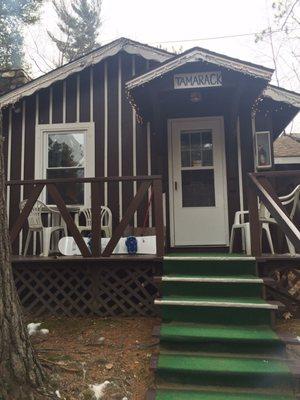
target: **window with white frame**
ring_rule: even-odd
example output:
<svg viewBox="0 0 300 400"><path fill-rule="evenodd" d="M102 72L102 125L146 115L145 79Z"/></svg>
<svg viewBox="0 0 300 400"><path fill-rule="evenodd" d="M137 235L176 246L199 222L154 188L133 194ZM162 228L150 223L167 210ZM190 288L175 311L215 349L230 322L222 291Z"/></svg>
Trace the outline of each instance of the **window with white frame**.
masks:
<svg viewBox="0 0 300 400"><path fill-rule="evenodd" d="M41 152L37 154L36 165L36 178L51 179L73 178L90 177L94 176L94 130L93 124L82 124L49 125L43 125L39 126L37 134L37 139ZM89 205L90 191L89 184L79 183L58 183L57 187L66 204L71 205ZM44 201L48 204L54 204L50 194L47 191L44 195ZM39 164L43 166L42 171L38 171ZM42 160L37 160L42 154Z"/></svg>

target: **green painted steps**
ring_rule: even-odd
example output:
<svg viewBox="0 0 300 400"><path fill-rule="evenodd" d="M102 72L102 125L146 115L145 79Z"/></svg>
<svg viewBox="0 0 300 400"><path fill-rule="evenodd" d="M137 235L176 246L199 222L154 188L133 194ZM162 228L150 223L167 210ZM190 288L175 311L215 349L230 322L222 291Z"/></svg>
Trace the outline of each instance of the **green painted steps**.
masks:
<svg viewBox="0 0 300 400"><path fill-rule="evenodd" d="M231 258L223 260L222 258L215 258L211 259L209 258L189 257L191 258L183 257L174 257L166 258L165 256L163 266L165 276L170 275L188 275L221 276L228 276L256 275L256 267L255 260L246 258L244 259L237 259Z"/></svg>
<svg viewBox="0 0 300 400"><path fill-rule="evenodd" d="M255 388L276 388L289 392L293 386L291 374L289 369L286 363L278 360L266 359L235 357L223 357L201 356L181 354L160 354L159 357L156 370L157 383L160 384L165 382L172 383L177 383L192 385L213 385L234 387Z"/></svg>
<svg viewBox="0 0 300 400"><path fill-rule="evenodd" d="M193 296L201 295L201 297L206 297L210 296L215 297L231 297L235 296L240 297L261 297L263 285L263 280L254 275L236 276L209 276L187 275L169 275L161 278L160 286L163 292L164 296L169 296L173 295L182 296Z"/></svg>
<svg viewBox="0 0 300 400"><path fill-rule="evenodd" d="M154 395L156 400L291 400L295 398L286 394L279 395L269 394L245 393L220 392L202 391L189 391L166 389L158 389ZM148 398L154 398L153 396Z"/></svg>
<svg viewBox="0 0 300 400"><path fill-rule="evenodd" d="M171 323L163 323L157 333L160 337L160 341L162 348L175 349L183 351L193 350L194 351L208 351L242 353L277 354L285 354L285 345L273 330L268 326L243 326L206 324L199 324L177 323L173 322Z"/></svg>
<svg viewBox="0 0 300 400"><path fill-rule="evenodd" d="M254 258L234 256L215 255L173 254L164 258L164 275L160 280L161 298L154 301L159 307L163 322L159 330L160 342L160 352L155 365L156 393L149 398L157 400L200 400L247 399L268 400L292 399L293 382L292 375L284 359L286 357L284 344L270 328L272 313L278 309L278 305L268 303L261 298L263 281L256 276L256 263Z"/></svg>
<svg viewBox="0 0 300 400"><path fill-rule="evenodd" d="M256 324L270 324L270 311L278 309L278 305L269 304L259 298L244 298L198 297L176 296L165 296L161 299L156 299L155 304L160 306L161 310L161 314L163 321L176 321L189 322L204 323L235 324L241 325L245 324L249 325Z"/></svg>

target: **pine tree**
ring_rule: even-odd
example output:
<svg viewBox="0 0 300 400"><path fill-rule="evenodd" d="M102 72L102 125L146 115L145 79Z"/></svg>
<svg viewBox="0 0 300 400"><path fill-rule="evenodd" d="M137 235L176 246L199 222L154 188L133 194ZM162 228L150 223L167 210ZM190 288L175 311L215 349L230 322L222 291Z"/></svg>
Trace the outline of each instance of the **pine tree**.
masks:
<svg viewBox="0 0 300 400"><path fill-rule="evenodd" d="M29 339L26 327L23 321L21 308L15 286L10 259L10 243L8 231L6 204L6 193L3 150L2 121L2 113L0 110L0 356L0 400L36 400L50 398L46 392L47 378L41 366L36 357Z"/></svg>
<svg viewBox="0 0 300 400"><path fill-rule="evenodd" d="M67 8L66 0L53 0L53 4L60 21L58 27L64 39L58 39L55 35L48 31L50 37L56 45L60 53L60 65L66 62L69 62L87 53L100 45L97 41L99 29L101 25L100 15L101 11L102 0L74 0L71 4L71 9Z"/></svg>
<svg viewBox="0 0 300 400"><path fill-rule="evenodd" d="M23 42L23 33L22 28L26 25L35 23L39 17L39 8L43 1L44 0L1 0L0 9L0 69L13 68L18 68L22 67L24 63Z"/></svg>
<svg viewBox="0 0 300 400"><path fill-rule="evenodd" d="M32 400L50 398L45 393L45 387L47 383L47 378L33 351L22 316L22 312L15 286L10 259L10 244L8 230L6 203L6 193L3 148L2 123L2 112L0 109L0 400ZM0 68L20 67L23 60L23 48L22 26L36 22L38 18L38 9L43 0L1 0L0 9Z"/></svg>

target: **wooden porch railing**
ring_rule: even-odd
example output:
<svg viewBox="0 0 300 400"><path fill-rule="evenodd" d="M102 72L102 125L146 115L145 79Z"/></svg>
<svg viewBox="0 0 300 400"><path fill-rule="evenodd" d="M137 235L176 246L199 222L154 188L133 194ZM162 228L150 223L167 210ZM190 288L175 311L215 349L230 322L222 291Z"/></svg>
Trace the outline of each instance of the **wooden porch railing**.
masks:
<svg viewBox="0 0 300 400"><path fill-rule="evenodd" d="M35 180L7 181L7 187L28 185L33 187L32 191L22 211L11 229L10 235L12 245L22 230L25 226L27 219L34 205L38 199L42 191L46 187L66 224L68 230L75 241L83 257L110 257L112 254L120 238L121 238L134 215L151 189L154 203L154 224L156 236L156 245L157 257L162 257L164 253L164 237L163 214L162 180L161 176L126 176L122 177L69 178L63 179ZM100 185L120 182L127 183L136 181L139 185L135 195L129 204L127 209L118 225L114 228L112 236L109 241L102 254L101 251L101 208L100 195L103 189ZM64 183L83 183L91 185L91 209L92 215L91 238L92 242L90 251L76 225L56 185Z"/></svg>
<svg viewBox="0 0 300 400"><path fill-rule="evenodd" d="M271 215L298 252L300 251L300 232L293 222L287 214L287 211L280 200L274 188L273 184L276 178L295 178L298 184L300 184L300 171L265 171L267 172L249 173L248 178L248 202L251 240L251 250L253 256L261 256L262 252L262 245L261 236L262 232L261 227L261 222L259 218L258 199L266 206Z"/></svg>

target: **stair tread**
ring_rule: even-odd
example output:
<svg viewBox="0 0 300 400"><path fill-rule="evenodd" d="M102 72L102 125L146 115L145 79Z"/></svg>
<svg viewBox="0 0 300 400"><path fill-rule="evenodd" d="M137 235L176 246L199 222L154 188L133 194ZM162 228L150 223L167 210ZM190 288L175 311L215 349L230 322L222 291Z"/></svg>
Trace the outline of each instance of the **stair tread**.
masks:
<svg viewBox="0 0 300 400"><path fill-rule="evenodd" d="M224 261L224 260L229 261L239 261L243 260L248 261L255 261L255 258L251 256L244 255L238 254L233 254L211 253L203 253L199 254L195 253L170 253L166 255L165 254L164 259L165 261L172 260L191 260L189 259L203 261L211 260Z"/></svg>
<svg viewBox="0 0 300 400"><path fill-rule="evenodd" d="M159 305L180 305L195 306L199 305L206 306L204 305L210 306L223 307L234 307L257 308L275 309L279 308L276 305L268 303L261 298L257 297L210 297L203 297L199 296L195 297L189 296L179 296L169 295L159 299L155 300L155 303Z"/></svg>
<svg viewBox="0 0 300 400"><path fill-rule="evenodd" d="M271 394L245 393L233 393L226 391L222 392L220 387L220 391L216 392L204 391L177 390L159 389L156 392L155 400L160 400L255 400L272 400L270 399L279 400L291 400L295 397L286 394L278 395Z"/></svg>
<svg viewBox="0 0 300 400"><path fill-rule="evenodd" d="M190 296L177 296L174 295L170 296L164 296L163 299L168 300L177 300L198 301L213 301L217 302L228 301L239 303L239 302L243 303L252 302L250 303L265 304L269 304L266 301L261 298L257 297L253 298L245 297L211 297L213 296L208 297L196 296L198 297Z"/></svg>
<svg viewBox="0 0 300 400"><path fill-rule="evenodd" d="M191 339L228 340L232 341L236 340L259 341L276 341L281 342L280 338L277 335L269 326L262 326L258 327L254 326L240 326L200 324L170 323L163 323L160 329L160 334L161 338L185 338L186 340Z"/></svg>
<svg viewBox="0 0 300 400"><path fill-rule="evenodd" d="M210 282L222 282L235 283L233 282L239 283L243 282L248 283L263 283L263 279L256 277L258 276L252 275L201 275L179 274L169 274L162 277L162 281L164 282L180 280L185 281L195 281L200 280Z"/></svg>
<svg viewBox="0 0 300 400"><path fill-rule="evenodd" d="M173 354L161 354L158 359L157 369L201 373L199 372L208 373L242 374L271 375L281 375L290 376L290 371L286 363L278 360L263 359L236 357L237 358L222 357L217 357L189 355Z"/></svg>

